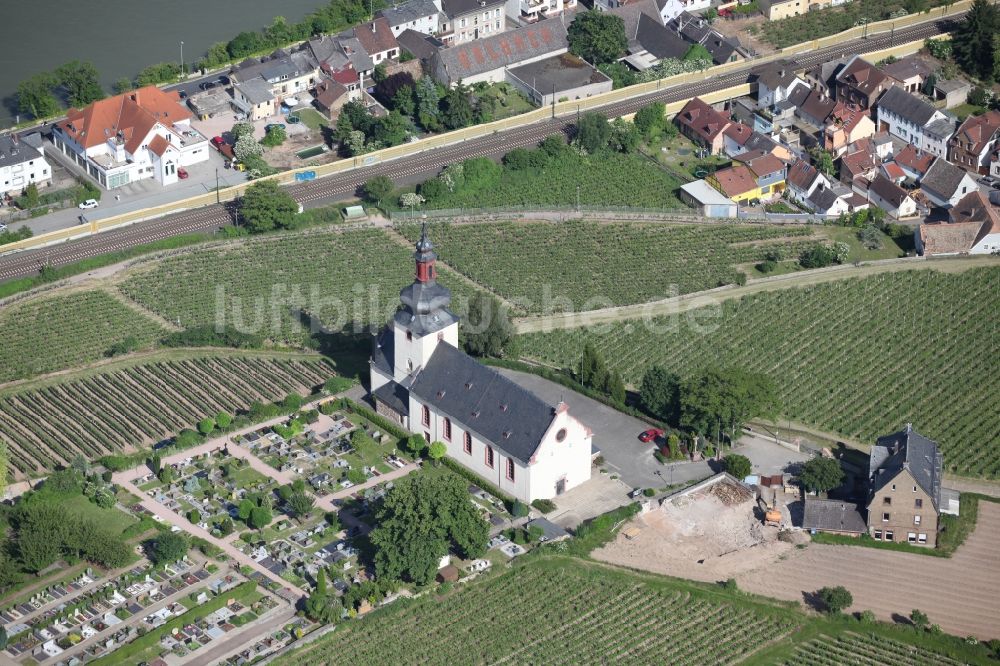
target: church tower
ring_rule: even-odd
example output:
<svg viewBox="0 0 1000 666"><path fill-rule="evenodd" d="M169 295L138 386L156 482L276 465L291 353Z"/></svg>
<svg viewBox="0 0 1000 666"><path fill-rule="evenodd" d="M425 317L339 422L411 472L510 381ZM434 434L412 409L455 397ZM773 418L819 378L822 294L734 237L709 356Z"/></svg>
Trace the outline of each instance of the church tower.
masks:
<svg viewBox="0 0 1000 666"><path fill-rule="evenodd" d="M415 281L400 291L401 306L395 315L392 323L393 335L393 380L400 383L425 365L439 343L443 342L458 348L458 317L449 310L451 291L437 282L436 260L437 256L428 237L425 222L420 238L415 247Z"/></svg>

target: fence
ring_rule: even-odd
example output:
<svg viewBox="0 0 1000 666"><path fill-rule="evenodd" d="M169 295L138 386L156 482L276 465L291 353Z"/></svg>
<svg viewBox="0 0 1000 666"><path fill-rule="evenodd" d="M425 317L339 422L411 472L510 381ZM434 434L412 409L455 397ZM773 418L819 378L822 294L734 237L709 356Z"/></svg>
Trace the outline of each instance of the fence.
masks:
<svg viewBox="0 0 1000 666"><path fill-rule="evenodd" d="M294 182L296 173L313 170L318 177L324 177L454 144L537 123L550 118L571 115L653 93L660 89L705 81L748 66L746 61L726 63L697 72L684 73L599 94L586 99L563 102L508 118L428 137L413 143L407 143L324 165L295 169L263 178L285 184ZM242 195L251 183L247 182L214 192L155 207L106 218L80 227L43 234L0 247L0 254L40 247L69 239L212 204L218 201L230 201ZM789 47L752 61L756 65L789 55L822 48L860 37L964 12L974 0L963 0L943 9L941 13L917 14L850 29L836 35ZM712 103L751 93L751 84L741 84L724 90L706 93L700 96L705 102ZM876 59L913 52L924 44L921 40L864 54ZM667 116L676 115L686 102L667 103ZM630 119L633 114L626 114L623 118Z"/></svg>

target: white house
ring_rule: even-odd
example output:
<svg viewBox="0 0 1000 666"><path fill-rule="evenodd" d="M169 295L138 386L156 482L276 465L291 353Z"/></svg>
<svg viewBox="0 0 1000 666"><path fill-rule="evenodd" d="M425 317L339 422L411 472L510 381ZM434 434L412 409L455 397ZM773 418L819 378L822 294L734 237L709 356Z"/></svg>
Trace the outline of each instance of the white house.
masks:
<svg viewBox="0 0 1000 666"><path fill-rule="evenodd" d="M920 188L931 202L937 206L945 208L950 208L958 204L961 199L971 192L977 191L978 187L973 177L966 171L948 162L943 157L938 157L930 167L920 182Z"/></svg>
<svg viewBox="0 0 1000 666"><path fill-rule="evenodd" d="M1000 251L1000 210L989 201L979 190L968 193L949 213L949 223L921 224L915 233L916 248L919 254L926 256L952 254L990 254Z"/></svg>
<svg viewBox="0 0 1000 666"><path fill-rule="evenodd" d="M10 193L13 197L19 195L28 184L44 185L51 182L51 168L44 157L44 143L39 133L33 133L21 138L14 134L0 135L0 196Z"/></svg>
<svg viewBox="0 0 1000 666"><path fill-rule="evenodd" d="M561 15L566 8L576 8L576 0L506 0L506 14L522 23L531 23L548 18L552 18Z"/></svg>
<svg viewBox="0 0 1000 666"><path fill-rule="evenodd" d="M832 184L827 177L816 169L805 160L800 159L789 167L788 174L786 178L788 192L790 197L802 204L812 208L808 201L818 187L831 188Z"/></svg>
<svg viewBox="0 0 1000 666"><path fill-rule="evenodd" d="M554 497L590 479L592 432L569 413L565 402L552 406L491 368L484 366L458 349L458 317L449 310L451 291L436 282L436 255L425 231L416 245L416 280L399 293L402 306L378 337L371 359L371 396L378 412L429 441L445 443L449 457L523 502Z"/></svg>
<svg viewBox="0 0 1000 666"><path fill-rule="evenodd" d="M916 203L909 193L880 172L873 180L868 191L868 197L870 201L881 208L891 217L895 219L910 217L916 214L917 208Z"/></svg>
<svg viewBox="0 0 1000 666"><path fill-rule="evenodd" d="M177 92L166 92L154 86L147 87L94 102L82 110L70 109L65 119L53 127L53 143L106 189L114 189L135 181L153 178L164 186L178 181L177 169L209 160L209 144L207 139L190 126L191 112L181 104Z"/></svg>
<svg viewBox="0 0 1000 666"><path fill-rule="evenodd" d="M712 4L711 0L657 0L657 4L664 24L676 18L684 12L688 12L692 14L699 14L710 8ZM595 7L599 6L596 1Z"/></svg>
<svg viewBox="0 0 1000 666"><path fill-rule="evenodd" d="M793 64L786 61L780 61L769 64L757 74L756 81L758 87L757 94L758 107L769 108L783 101L787 100L795 87L800 86L808 89L808 84L802 79L798 77L793 69Z"/></svg>
<svg viewBox="0 0 1000 666"><path fill-rule="evenodd" d="M803 203L807 207L817 214L830 217L835 217L850 211L850 207L845 197L840 195L831 187L826 186L822 183L818 183L810 195Z"/></svg>
<svg viewBox="0 0 1000 666"><path fill-rule="evenodd" d="M946 157L948 153L948 143L955 131L955 119L897 86L892 86L877 100L877 122L879 131L886 131L919 149L939 157Z"/></svg>
<svg viewBox="0 0 1000 666"><path fill-rule="evenodd" d="M407 0L409 1L378 11L377 16L385 18L394 36L397 37L408 28L427 35L436 35L439 28L441 9L440 0Z"/></svg>
<svg viewBox="0 0 1000 666"><path fill-rule="evenodd" d="M448 46L457 45L493 36L506 30L506 0L441 0L442 10L437 36Z"/></svg>

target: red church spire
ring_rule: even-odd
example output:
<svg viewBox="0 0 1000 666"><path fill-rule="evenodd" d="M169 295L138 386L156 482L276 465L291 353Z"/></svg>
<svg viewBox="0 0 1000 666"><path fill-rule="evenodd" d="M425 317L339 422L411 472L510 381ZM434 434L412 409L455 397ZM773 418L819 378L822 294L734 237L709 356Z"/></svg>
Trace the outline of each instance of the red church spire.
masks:
<svg viewBox="0 0 1000 666"><path fill-rule="evenodd" d="M436 255L433 250L433 246L427 237L426 228L426 222L423 222L421 237L416 246L416 252L413 254L416 262L416 281L422 283L428 283L436 280Z"/></svg>

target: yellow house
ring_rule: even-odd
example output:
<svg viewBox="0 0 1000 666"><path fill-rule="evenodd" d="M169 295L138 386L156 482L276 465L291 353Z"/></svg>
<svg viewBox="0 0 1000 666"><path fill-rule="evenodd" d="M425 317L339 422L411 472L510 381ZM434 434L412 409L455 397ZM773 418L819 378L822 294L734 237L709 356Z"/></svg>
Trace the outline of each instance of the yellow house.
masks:
<svg viewBox="0 0 1000 666"><path fill-rule="evenodd" d="M716 189L736 203L744 203L761 198L761 191L754 174L746 165L740 164L722 169L706 177L706 181Z"/></svg>
<svg viewBox="0 0 1000 666"><path fill-rule="evenodd" d="M765 199L775 198L781 195L785 188L785 182L787 171L786 164L773 154L757 150L758 151L749 151L736 156L733 160L747 166L750 170L760 191L760 198Z"/></svg>
<svg viewBox="0 0 1000 666"><path fill-rule="evenodd" d="M780 20L803 14L811 10L824 8L833 5L833 0L760 0L759 5L761 11L766 18L770 20Z"/></svg>

